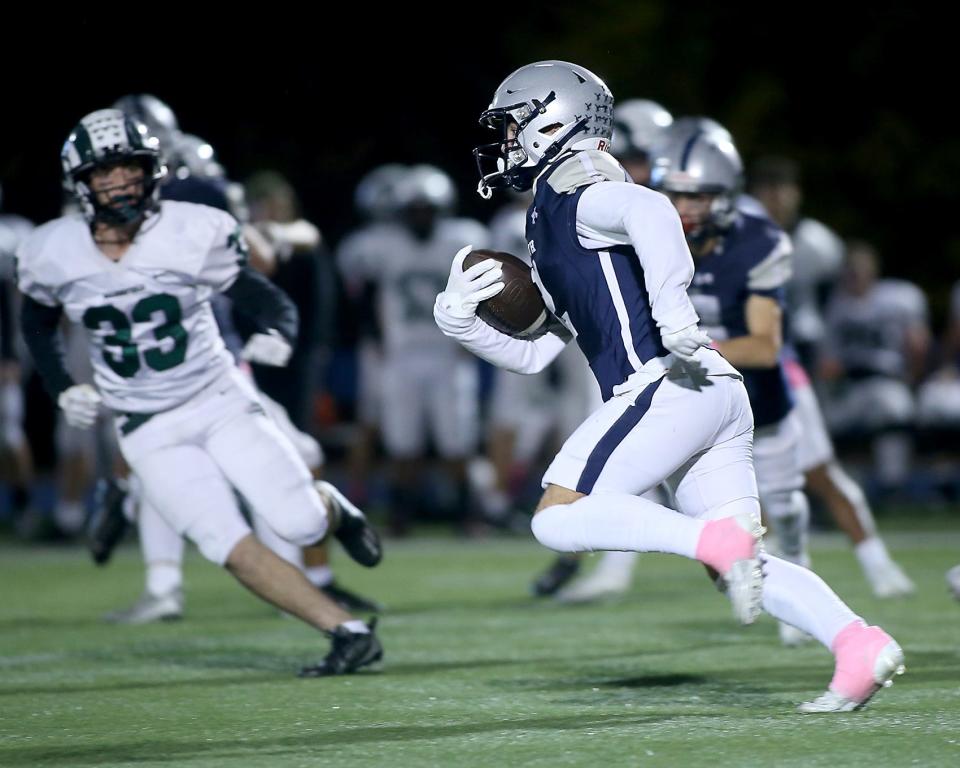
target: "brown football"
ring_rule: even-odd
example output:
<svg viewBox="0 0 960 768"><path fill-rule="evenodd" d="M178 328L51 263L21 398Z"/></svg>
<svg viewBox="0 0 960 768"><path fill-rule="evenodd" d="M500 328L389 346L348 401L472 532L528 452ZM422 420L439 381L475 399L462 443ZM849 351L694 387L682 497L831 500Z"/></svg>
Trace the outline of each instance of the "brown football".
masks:
<svg viewBox="0 0 960 768"><path fill-rule="evenodd" d="M529 336L542 326L547 317L547 309L539 290L532 279L530 267L519 258L508 253L479 248L468 254L463 264L463 270L492 257L502 264L504 288L500 293L480 303L476 312L480 319L502 333L517 337Z"/></svg>

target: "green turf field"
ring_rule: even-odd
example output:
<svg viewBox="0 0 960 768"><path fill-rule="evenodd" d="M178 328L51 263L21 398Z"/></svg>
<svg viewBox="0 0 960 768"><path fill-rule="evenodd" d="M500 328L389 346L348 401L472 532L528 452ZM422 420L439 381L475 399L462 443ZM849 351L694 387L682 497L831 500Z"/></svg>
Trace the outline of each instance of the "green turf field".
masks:
<svg viewBox="0 0 960 768"><path fill-rule="evenodd" d="M535 542L511 539L474 543L439 538L391 544L382 568L366 572L341 562L341 580L389 603L380 625L387 656L381 671L334 679L297 680L296 667L321 657L327 641L248 596L223 573L192 555L188 567L188 618L181 623L116 629L100 623L97 616L136 598L142 582L135 548L125 548L110 567L96 571L79 551L0 546L0 766L377 766L729 766L960 766L960 606L946 594L943 572L960 560L960 531L891 534L890 543L921 589L912 601L880 602L871 597L850 552L833 536L814 541L816 567L870 622L881 623L905 646L908 672L861 713L815 716L794 714L794 704L820 693L833 673L829 655L822 648L781 649L769 618L743 631L732 624L727 606L692 562L660 555L644 557L632 595L622 602L571 609L527 598L528 578L550 558Z"/></svg>

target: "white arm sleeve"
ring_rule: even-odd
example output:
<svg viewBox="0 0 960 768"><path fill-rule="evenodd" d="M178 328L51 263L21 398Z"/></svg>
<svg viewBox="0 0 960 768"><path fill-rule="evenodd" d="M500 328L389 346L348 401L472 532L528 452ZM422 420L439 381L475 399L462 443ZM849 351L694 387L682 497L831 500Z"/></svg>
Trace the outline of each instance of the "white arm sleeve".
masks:
<svg viewBox="0 0 960 768"><path fill-rule="evenodd" d="M699 318L687 294L687 289L693 277L694 266L678 214L670 201L660 193L626 182L609 181L593 184L581 195L577 212L577 230L582 242L589 247L601 248L605 245L631 245L636 252L643 268L653 316L662 334L675 332L697 323Z"/></svg>
<svg viewBox="0 0 960 768"><path fill-rule="evenodd" d="M42 269L42 264L35 254L30 242L20 243L17 254L15 272L19 290L41 304L52 307L60 304L53 288L47 284L41 275Z"/></svg>
<svg viewBox="0 0 960 768"><path fill-rule="evenodd" d="M434 308L434 315L437 325L445 335L456 340L465 348L477 356L501 368L521 374L536 374L548 366L566 346L567 340L551 332L533 340L517 339L499 332L475 316L467 319L453 317L447 314L438 301Z"/></svg>

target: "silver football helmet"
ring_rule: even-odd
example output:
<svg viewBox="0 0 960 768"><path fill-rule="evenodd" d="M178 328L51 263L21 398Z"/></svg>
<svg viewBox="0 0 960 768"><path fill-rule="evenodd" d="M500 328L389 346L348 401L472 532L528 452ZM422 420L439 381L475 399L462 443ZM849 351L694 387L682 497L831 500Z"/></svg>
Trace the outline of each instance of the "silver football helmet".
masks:
<svg viewBox="0 0 960 768"><path fill-rule="evenodd" d="M612 141L610 152L620 160L635 157L648 158L663 131L673 123L673 117L663 106L654 101L641 99L631 99L617 106L614 118Z"/></svg>
<svg viewBox="0 0 960 768"><path fill-rule="evenodd" d="M505 79L497 89L489 108L480 115L480 124L499 132L499 140L476 147L474 153L481 179L477 190L482 197L489 199L494 188L508 186L520 191L529 189L542 170L564 150L607 149L613 128L613 96L603 81L587 69L571 63L553 60L534 63L520 68Z"/></svg>
<svg viewBox="0 0 960 768"><path fill-rule="evenodd" d="M156 137L160 143L160 148L163 153L170 151L169 147L180 131L177 119L173 111L165 102L150 94L130 94L120 98L114 103L113 108L121 110L135 121L146 125L150 135Z"/></svg>
<svg viewBox="0 0 960 768"><path fill-rule="evenodd" d="M226 179L225 168L218 162L214 148L207 142L196 135L184 133L178 133L169 146L165 148L167 164L178 178L184 178L189 176L212 179Z"/></svg>
<svg viewBox="0 0 960 768"><path fill-rule="evenodd" d="M379 166L368 172L357 185L354 196L355 206L362 216L371 220L383 220L395 216L399 207L397 192L397 188L408 171L407 167L400 164L393 163Z"/></svg>
<svg viewBox="0 0 960 768"><path fill-rule="evenodd" d="M434 166L423 164L413 166L406 170L396 184L395 191L396 203L400 209L412 206L423 206L431 208L442 214L452 213L456 206L457 198L455 187L450 177L442 170Z"/></svg>
<svg viewBox="0 0 960 768"><path fill-rule="evenodd" d="M732 225L737 216L736 202L743 185L743 164L729 132L718 123L706 118L685 118L676 121L664 134L662 142L657 147L651 181L653 187L667 194L708 195L712 197L709 214L704 222L686 232L689 242L700 242L722 233Z"/></svg>
<svg viewBox="0 0 960 768"><path fill-rule="evenodd" d="M699 131L706 134L714 134L725 137L732 142L732 135L729 130L716 120L705 116L683 116L673 121L664 137L675 132L681 134L689 134L695 131Z"/></svg>

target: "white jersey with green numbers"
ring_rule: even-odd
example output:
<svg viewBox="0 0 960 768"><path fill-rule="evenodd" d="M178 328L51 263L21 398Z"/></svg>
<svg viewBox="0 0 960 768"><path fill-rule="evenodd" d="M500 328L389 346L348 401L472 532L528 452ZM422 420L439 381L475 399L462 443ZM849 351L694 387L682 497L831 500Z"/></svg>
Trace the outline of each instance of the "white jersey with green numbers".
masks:
<svg viewBox="0 0 960 768"><path fill-rule="evenodd" d="M225 348L209 302L212 293L229 288L246 259L246 247L235 218L212 207L164 200L159 213L150 217L120 261L113 262L96 247L87 224L81 216L65 216L39 227L18 250L18 281L21 291L44 305L62 306L71 321L87 328L95 383L107 407L119 413L157 413L184 403L234 366Z"/></svg>
<svg viewBox="0 0 960 768"><path fill-rule="evenodd" d="M471 244L476 248L486 248L488 241L487 229L478 222L468 219L445 218L438 220L429 238L419 239L400 223L380 222L354 233L343 241L338 252L338 261L348 282L368 281L377 284L377 313L382 333L384 350L389 354L404 355L428 349L434 355L459 353L458 345L438 332L433 316L433 307L437 294L445 289L453 256L465 245Z"/></svg>

